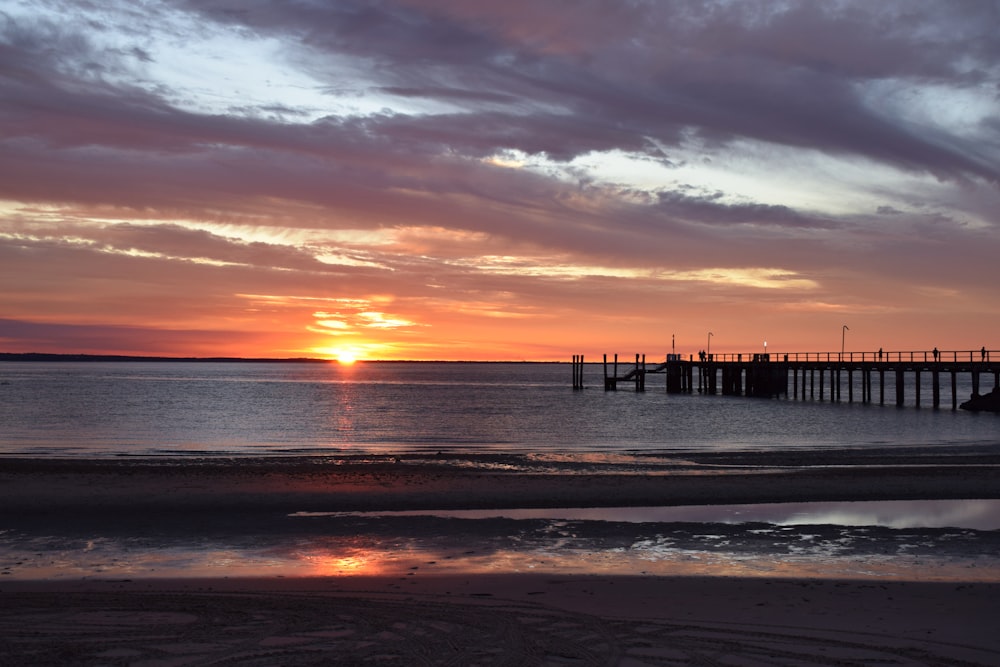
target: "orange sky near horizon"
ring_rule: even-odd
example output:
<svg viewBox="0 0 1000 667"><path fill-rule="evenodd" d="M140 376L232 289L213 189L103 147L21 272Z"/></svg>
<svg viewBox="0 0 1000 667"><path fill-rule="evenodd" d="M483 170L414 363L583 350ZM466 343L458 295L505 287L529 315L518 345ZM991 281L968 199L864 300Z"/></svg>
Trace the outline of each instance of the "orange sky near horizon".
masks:
<svg viewBox="0 0 1000 667"><path fill-rule="evenodd" d="M986 3L958 7L890 0L884 3L735 3L714 9L671 1L637 6L597 2L566 13L561 2L514 0L500 5L443 0L350 1L313 6L262 1L239 13L208 3L55 0L51 3L13 2L0 31L0 351L212 357L567 361L573 356L695 354L709 347L719 353L804 352L1000 349L1000 298L995 287L1000 246L999 10Z"/></svg>

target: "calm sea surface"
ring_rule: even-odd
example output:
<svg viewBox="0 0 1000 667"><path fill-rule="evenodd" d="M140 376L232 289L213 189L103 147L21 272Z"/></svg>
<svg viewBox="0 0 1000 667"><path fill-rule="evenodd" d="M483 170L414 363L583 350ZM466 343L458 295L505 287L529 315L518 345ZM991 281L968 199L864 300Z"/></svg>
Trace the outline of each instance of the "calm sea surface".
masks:
<svg viewBox="0 0 1000 667"><path fill-rule="evenodd" d="M570 364L369 362L346 366L334 363L0 362L0 453L54 456L344 454L427 452L579 454L857 447L988 445L1000 443L1000 417L950 410L950 387L946 379L942 391L945 410L930 409L929 378L924 380L923 408L914 407L913 387L907 387L908 407L877 406L879 387L875 384L873 405L843 402L665 394L663 375L650 376L645 393L636 393L628 386L616 392L603 392L600 365L588 366L585 377L589 389L573 392ZM972 388L959 384L959 401L968 398ZM887 382L886 399L894 400L894 387Z"/></svg>
<svg viewBox="0 0 1000 667"><path fill-rule="evenodd" d="M663 376L649 377L646 392L603 392L599 366L587 368L588 390L572 391L570 364L364 363L353 365L294 363L6 362L0 364L0 455L79 457L143 456L384 455L445 451L457 456L500 453L531 454L525 459L566 462L669 457L674 453L803 450L842 448L896 449L908 461L907 447L951 450L1000 448L1000 417L915 407L911 388L908 407L714 396L665 394ZM1000 581L996 500L675 508L622 508L424 516L348 514L288 516L275 532L264 532L253 517L230 516L208 536L181 524L119 525L100 516L92 523L47 523L9 516L0 525L0 573L10 579L65 579L162 577L395 574L402 579L418 572L530 572L881 578ZM230 526L234 519L249 521L250 529ZM964 399L972 388L961 386L958 395Z"/></svg>

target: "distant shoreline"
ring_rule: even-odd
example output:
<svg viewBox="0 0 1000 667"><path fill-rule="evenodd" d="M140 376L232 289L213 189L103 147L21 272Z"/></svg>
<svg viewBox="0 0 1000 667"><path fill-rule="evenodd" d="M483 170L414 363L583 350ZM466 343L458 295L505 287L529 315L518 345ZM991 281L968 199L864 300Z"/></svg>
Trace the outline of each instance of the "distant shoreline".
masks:
<svg viewBox="0 0 1000 667"><path fill-rule="evenodd" d="M0 361L41 362L63 362L67 361L94 362L186 362L231 363L249 362L260 363L336 363L336 360L313 358L252 358L230 357L183 357L79 354L32 353L0 353Z"/></svg>
<svg viewBox="0 0 1000 667"><path fill-rule="evenodd" d="M18 353L0 352L0 362L138 362L235 363L300 363L341 364L337 359L330 359L305 357L279 358L207 357L186 357L123 355L38 353L34 352ZM490 364L538 364L571 363L563 361L497 360L405 360L359 359L356 363L417 363Z"/></svg>

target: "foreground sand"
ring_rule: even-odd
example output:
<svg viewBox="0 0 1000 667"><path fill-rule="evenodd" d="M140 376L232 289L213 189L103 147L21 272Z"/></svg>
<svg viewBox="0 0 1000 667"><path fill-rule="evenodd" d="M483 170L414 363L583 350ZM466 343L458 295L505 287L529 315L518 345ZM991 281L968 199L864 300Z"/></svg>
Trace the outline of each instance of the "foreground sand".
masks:
<svg viewBox="0 0 1000 667"><path fill-rule="evenodd" d="M1000 638L996 632L1000 584L980 584L707 578L571 576L548 575L457 576L434 578L353 578L96 582L72 584L4 583L0 597L0 646L6 665L102 664L159 665L421 665L1000 665Z"/></svg>
<svg viewBox="0 0 1000 667"><path fill-rule="evenodd" d="M422 571L373 576L231 579L148 579L31 581L0 579L0 651L4 665L304 665L309 664L438 665L1000 665L1000 582L963 582L594 575L566 575L559 572L427 575ZM598 470L503 472L496 461L464 468L431 460L387 462L266 460L240 462L0 460L0 526L39 524L58 530L79 521L119 528L141 521L194 516L208 511L246 527L248 518L286 512L450 508L577 507L859 499L1000 498L1000 477L994 457L977 455L966 459L924 460L902 467L897 459L705 461L654 471Z"/></svg>

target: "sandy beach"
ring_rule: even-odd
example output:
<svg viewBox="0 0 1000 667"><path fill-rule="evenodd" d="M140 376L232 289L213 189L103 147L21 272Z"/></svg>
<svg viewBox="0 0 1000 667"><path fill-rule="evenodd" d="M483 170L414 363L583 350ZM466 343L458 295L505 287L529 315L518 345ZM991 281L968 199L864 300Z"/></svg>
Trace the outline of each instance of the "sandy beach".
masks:
<svg viewBox="0 0 1000 667"><path fill-rule="evenodd" d="M1000 663L1000 639L995 631L1000 605L1000 580L934 581L812 577L664 576L547 571L467 572L441 569L430 562L375 574L339 572L324 576L24 579L8 563L0 584L0 649L6 664L161 665L449 664L454 665L990 665ZM165 530L193 532L222 524L251 538L279 530L286 513L493 507L600 507L838 499L1000 498L996 461L981 454L901 467L897 458L829 459L680 461L662 470L595 469L503 471L495 460L462 467L428 460L345 461L309 460L185 461L79 461L4 459L0 468L0 529L23 526L56 532L87 524L126 534L150 522Z"/></svg>
<svg viewBox="0 0 1000 667"><path fill-rule="evenodd" d="M0 641L6 664L27 665L277 665L345 664L406 665L995 665L1000 659L1000 640L995 632L1000 584L975 584L681 577L671 578L525 575L422 577L91 582L77 584L3 583Z"/></svg>

